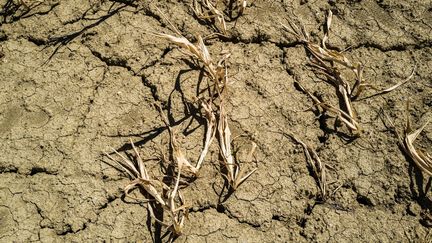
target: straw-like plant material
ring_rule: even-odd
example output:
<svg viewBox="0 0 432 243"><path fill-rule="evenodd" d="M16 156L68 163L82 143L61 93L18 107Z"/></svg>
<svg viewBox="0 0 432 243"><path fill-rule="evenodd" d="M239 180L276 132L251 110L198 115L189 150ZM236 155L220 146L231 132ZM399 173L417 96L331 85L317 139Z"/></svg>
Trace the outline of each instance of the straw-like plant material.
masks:
<svg viewBox="0 0 432 243"><path fill-rule="evenodd" d="M114 149L112 149L114 153L118 155L122 160L120 161L114 158L109 154L105 153L111 160L115 162L128 174L132 181L124 188L125 195L128 196L130 191L137 187L141 187L143 189L152 197L147 199L150 200L152 198L161 205L165 204L160 192L164 189L166 189L166 185L162 182L152 179L149 175L146 169L143 160L131 140L130 143L131 143L136 157L135 162L130 161L128 158L124 156Z"/></svg>
<svg viewBox="0 0 432 243"><path fill-rule="evenodd" d="M247 6L247 1L245 0L224 0L225 4L227 7L228 8L224 11L227 12L231 20L237 19L239 17L244 14L244 12Z"/></svg>
<svg viewBox="0 0 432 243"><path fill-rule="evenodd" d="M337 118L346 124L349 128L354 130L358 129L359 125L357 121L350 116L349 114L338 108L332 105L325 102L320 101L317 97L304 88L300 83L297 83L297 84L301 91L307 94L313 101L315 107L320 108L323 110L319 112L324 112L325 111L336 116Z"/></svg>
<svg viewBox="0 0 432 243"><path fill-rule="evenodd" d="M323 109L336 114L348 127L354 135L359 135L361 130L356 118L356 114L352 102L353 98L357 97L363 89L362 79L363 67L360 63L354 65L342 54L336 51L327 49L326 45L332 20L332 11L328 12L324 33L324 37L322 40L321 45L310 42L309 36L303 26L300 28L295 24L290 22L291 28L298 39L304 43L305 47L311 55L311 65L319 72L325 76L328 83L335 87L336 93L340 101L339 106L341 108L337 108L325 102L314 103ZM356 77L356 81L352 89L351 89L350 85L342 76L335 63L337 63L352 70ZM287 26L283 25L287 30L291 30Z"/></svg>
<svg viewBox="0 0 432 243"><path fill-rule="evenodd" d="M329 38L330 29L333 15L329 10L324 28L324 36L320 44L312 43L308 34L303 25L299 26L292 22L289 22L290 27L283 25L283 27L296 36L297 39L303 43L306 49L311 55L310 60L310 64L316 71L324 76L326 81L334 87L339 101L339 108L331 105L326 102L318 102L314 100L315 106L319 106L324 110L336 114L339 119L346 125L354 136L360 136L361 132L361 127L357 120L357 115L352 102L357 100L366 87L372 87L372 85L366 84L363 79L364 65L358 62L353 64L343 53L333 50L328 49L326 45ZM355 77L355 81L352 87L350 83L343 77L339 67L341 66L353 72ZM368 98L390 92L402 85L412 78L414 71L406 80L402 81L391 87L378 92L366 98Z"/></svg>
<svg viewBox="0 0 432 243"><path fill-rule="evenodd" d="M170 138L170 144L172 152L173 161L177 164L174 167L183 168L186 173L190 173L194 177L198 176L198 173L207 154L211 144L213 141L216 134L216 118L213 110L212 109L211 104L201 99L201 105L205 113L206 125L206 130L205 143L195 166L190 163L182 149L177 140L176 135L175 129L171 127L167 118L160 107L156 106L160 113L161 118L167 127L169 132Z"/></svg>
<svg viewBox="0 0 432 243"><path fill-rule="evenodd" d="M294 136L290 135L290 137L302 146L303 148L306 159L307 162L312 169L314 178L316 179L318 187L319 187L321 194L321 196L322 200L325 200L327 195L326 194L326 177L325 168L322 163L321 160L316 152L316 151L299 139Z"/></svg>
<svg viewBox="0 0 432 243"><path fill-rule="evenodd" d="M150 178L143 161L132 141L130 141L136 157L134 162L122 155L117 151L113 149L113 151L123 160L119 161L106 153L109 158L119 164L124 171L129 175L132 180L124 189L125 195L130 197L128 193L137 188L141 188L145 198L144 200L147 204L147 208L151 217L158 223L164 226L175 236L180 235L184 226L185 220L187 218L188 210L188 206L185 205L184 199L179 190L179 183L181 170L181 166L178 167L178 174L173 187L167 185L161 181ZM157 204L159 204L163 210L163 212L169 215L168 219L161 219L157 218L154 212L157 208ZM139 200L137 198L133 197L132 198Z"/></svg>
<svg viewBox="0 0 432 243"><path fill-rule="evenodd" d="M226 23L224 17L223 12L219 10L216 8L218 1L215 1L215 3L213 3L209 0L193 0L192 4L192 8L194 13L197 17L198 18L204 20L212 20L214 21L214 25L216 28L218 30L224 35L228 34L227 33Z"/></svg>
<svg viewBox="0 0 432 243"><path fill-rule="evenodd" d="M231 144L231 132L229 126L227 116L224 108L221 104L220 110L218 128L219 141L220 149L220 153L223 160L223 163L226 169L226 175L224 175L231 189L235 190L247 179L257 170L256 168L245 174L244 170L241 169L239 161L232 155ZM252 142L252 147L250 153L251 158L256 148L256 144Z"/></svg>
<svg viewBox="0 0 432 243"><path fill-rule="evenodd" d="M295 134L284 132L278 132L291 139L302 146L306 159L307 162L309 166L312 170L314 179L315 179L318 187L320 191L322 200L325 200L327 195L326 192L326 175L325 168L318 155L314 149L313 149L301 140L294 135Z"/></svg>
<svg viewBox="0 0 432 243"><path fill-rule="evenodd" d="M361 100L370 98L381 95L388 93L396 89L409 81L413 77L415 73L416 67L414 67L411 73L405 80L401 80L401 81L390 87L383 90L379 91L376 93L363 98L357 100ZM371 87L373 88L372 85Z"/></svg>
<svg viewBox="0 0 432 243"><path fill-rule="evenodd" d="M161 222L176 236L181 235L183 230L185 221L188 217L189 207L185 202L184 198L179 190L179 185L182 166L178 166L178 172L177 177L173 188L171 188L167 193L166 201L166 205L163 210L168 213L171 219L171 223L167 223Z"/></svg>
<svg viewBox="0 0 432 243"><path fill-rule="evenodd" d="M242 15L247 6L247 1L245 0L237 0L239 12L239 15Z"/></svg>
<svg viewBox="0 0 432 243"><path fill-rule="evenodd" d="M201 20L206 21L212 25L222 36L227 36L227 32L226 19L230 21L234 20L243 15L245 10L247 6L247 0L222 0L224 1L217 0L193 0L191 6L192 10L197 18ZM226 13L226 15L223 14Z"/></svg>
<svg viewBox="0 0 432 243"><path fill-rule="evenodd" d="M154 35L165 39L173 43L186 50L186 54L192 57L197 59L203 63L209 77L213 84L215 89L222 89L228 83L228 79L227 68L225 64L225 60L230 56L230 53L224 53L219 61L216 63L213 61L207 48L204 43L202 37L198 35L196 44L192 44L189 40L179 34L179 36L175 36L167 34L159 33L153 33Z"/></svg>
<svg viewBox="0 0 432 243"><path fill-rule="evenodd" d="M432 156L428 153L426 151L422 151L414 146L415 141L420 134L429 123L431 119L427 120L424 125L416 130L412 130L409 114L409 105L407 102L406 121L403 133L399 133L396 129L393 123L386 114L388 120L391 124L395 130L398 138L399 143L402 149L408 157L412 159L412 160L416 165L419 169L431 177L432 177Z"/></svg>

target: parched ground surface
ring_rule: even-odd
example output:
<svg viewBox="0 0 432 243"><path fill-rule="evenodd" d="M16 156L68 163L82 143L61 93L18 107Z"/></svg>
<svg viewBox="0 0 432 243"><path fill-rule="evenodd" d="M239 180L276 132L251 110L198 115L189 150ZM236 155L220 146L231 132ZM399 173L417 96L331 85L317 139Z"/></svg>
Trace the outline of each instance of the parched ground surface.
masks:
<svg viewBox="0 0 432 243"><path fill-rule="evenodd" d="M223 182L219 169L217 142L213 145L198 179L182 191L191 207L184 235L176 242L422 242L427 240L432 224L432 193L423 191L428 181L398 148L396 137L381 118L382 109L401 130L405 121L405 101L410 99L413 126L417 128L432 116L432 3L428 1L359 0L355 1L256 1L249 3L244 15L227 24L228 38L210 39L206 43L215 57L224 50L233 53L228 61L232 82L228 107L233 136L242 135L235 142L247 148L249 139L257 144L256 162L244 168L258 168L257 172L226 201L220 204L218 198ZM185 104L196 95L198 73L177 47L148 34L150 30L171 33L157 6L185 36L191 39L198 34L205 36L214 32L213 27L196 20L190 8L191 1L133 1L121 0L99 1L71 0L24 1L30 8L15 5L16 1L1 0L0 53L0 226L0 242L43 242L120 240L129 241L158 241L153 228L149 227L146 207L122 199L122 188L128 181L124 174L112 167L103 153L111 147L125 151L131 138L138 146L153 173L161 172L156 156L168 148L168 133L153 105L155 101L169 107L172 122L181 134L180 139L190 158L197 158L205 128L199 114ZM413 80L388 94L354 102L364 132L362 137L348 143L333 128L334 118L320 118L311 110L312 100L294 86L294 81L336 104L334 90L318 79L307 63L306 53L301 44L279 24L292 19L301 20L317 41L322 35L322 26L328 9L334 12L330 45L346 52L347 58L365 63L365 80L381 90L407 78L416 65ZM307 165L301 148L276 131L291 131L315 149L327 167L328 199L322 203L317 202L319 191ZM418 146L432 152L432 126L428 125L419 138ZM367 90L365 96L375 91Z"/></svg>

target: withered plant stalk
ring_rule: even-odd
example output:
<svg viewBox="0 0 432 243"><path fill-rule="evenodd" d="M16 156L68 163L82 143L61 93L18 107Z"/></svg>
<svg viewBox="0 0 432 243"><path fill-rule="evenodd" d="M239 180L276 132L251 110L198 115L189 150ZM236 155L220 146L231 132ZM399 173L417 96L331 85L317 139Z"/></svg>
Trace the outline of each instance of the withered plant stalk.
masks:
<svg viewBox="0 0 432 243"><path fill-rule="evenodd" d="M186 205L183 197L179 190L180 173L181 173L182 166L178 166L178 174L173 186L169 186L159 180L151 178L137 149L131 139L130 141L135 155L135 159L131 161L114 149L112 150L122 159L119 161L106 152L106 154L110 159L118 164L129 176L131 180L125 187L124 190L125 195L139 201L138 198L130 196L131 191L137 188L141 189L150 216L158 223L166 227L169 232L174 236L181 235L184 225L186 219L188 214L189 206ZM163 212L168 214L168 219L160 219L156 217L155 212L157 209L157 204L162 208Z"/></svg>
<svg viewBox="0 0 432 243"><path fill-rule="evenodd" d="M310 64L316 71L324 76L326 81L334 87L339 101L339 107L336 107L326 102L322 102L315 98L308 91L304 90L313 100L315 105L334 115L346 125L355 137L360 136L362 131L359 123L357 119L357 115L352 101L356 101L367 86L374 89L372 85L364 83L363 77L364 65L359 62L354 64L341 52L327 48L327 42L329 38L329 34L333 15L330 10L327 15L326 22L324 28L324 36L320 44L313 43L303 25L300 24L300 27L293 22L289 22L290 27L282 24L285 29L294 35L297 39L303 43L306 49L311 55L310 60ZM413 69L413 73L406 79L389 88L380 91L366 98L368 98L390 92L410 80L414 73ZM354 74L355 78L353 86L341 75L340 67L350 70Z"/></svg>

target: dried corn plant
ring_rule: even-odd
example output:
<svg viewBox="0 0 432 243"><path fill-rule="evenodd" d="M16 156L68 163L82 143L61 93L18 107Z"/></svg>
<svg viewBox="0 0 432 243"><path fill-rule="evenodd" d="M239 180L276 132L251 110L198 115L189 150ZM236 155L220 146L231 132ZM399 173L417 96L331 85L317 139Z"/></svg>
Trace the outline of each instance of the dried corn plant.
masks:
<svg viewBox="0 0 432 243"><path fill-rule="evenodd" d="M243 15L244 12L247 6L247 1L245 0L233 0L229 2L235 2L236 4L235 8L238 12L238 16Z"/></svg>
<svg viewBox="0 0 432 243"><path fill-rule="evenodd" d="M320 190L322 200L325 200L327 196L326 192L327 188L326 175L325 167L324 166L316 151L301 140L291 133L282 132L283 135L289 138L290 138L303 147L303 149L306 159L307 163L311 169L313 174L312 176L315 178L317 185Z"/></svg>
<svg viewBox="0 0 432 243"><path fill-rule="evenodd" d="M239 160L233 156L231 146L232 141L231 137L231 133L228 122L227 115L225 109L223 105L221 105L220 108L218 128L218 134L220 149L220 156L221 154L223 164L227 172L223 175L227 181L230 189L235 190L257 170L256 168L252 170L247 173L242 169ZM252 158L256 148L256 144L252 142L252 147L248 158Z"/></svg>
<svg viewBox="0 0 432 243"><path fill-rule="evenodd" d="M432 177L432 156L425 151L418 149L413 145L415 141L420 134L429 123L431 119L427 120L424 125L417 129L418 130L413 130L411 125L411 121L409 115L409 105L407 102L406 120L404 129L402 133L398 132L390 118L386 115L388 120L395 131L398 138L399 144L403 151L416 165L422 172L427 174L430 177Z"/></svg>
<svg viewBox="0 0 432 243"><path fill-rule="evenodd" d="M213 61L207 48L203 40L199 35L197 44L193 44L177 31L177 36L160 33L152 33L155 35L170 41L185 50L185 54L193 58L197 59L204 64L204 68L210 81L210 97L199 97L198 99L202 101L202 105L206 112L208 130L206 136L206 143L203 152L200 157L203 158L208 149L214 135L210 130L215 128L214 121L217 120L217 127L220 152L226 172L224 176L228 183L231 189L235 190L257 170L255 169L245 174L240 167L240 162L233 157L231 149L231 132L229 128L227 115L225 111L226 89L229 85L228 75L228 71L226 63L226 59L230 57L230 53L222 53L221 58L216 62ZM201 159L195 167L185 158L184 154L180 149L177 143L174 130L170 127L166 118L161 114L162 117L169 130L171 139L171 146L175 157L174 160L185 165L188 171L196 175L197 171L202 162ZM215 119L213 111L219 112L219 116ZM251 154L256 149L256 143L252 148Z"/></svg>
<svg viewBox="0 0 432 243"><path fill-rule="evenodd" d="M362 83L363 65L359 63L353 65L349 59L339 52L327 48L326 44L332 20L332 12L329 11L325 27L324 36L320 45L312 42L311 41L308 34L303 26L299 27L293 23L290 22L290 28L284 25L283 26L289 31L293 30L293 34L302 42L307 50L311 55L310 61L315 70L322 74L326 77L326 81L335 88L337 97L339 98L339 108L332 105L326 102L316 102L314 101L315 105L320 107L324 110L336 115L350 130L355 135L359 135L361 131L360 125L357 121L355 109L352 104L352 102L361 92L366 85ZM352 88L351 89L350 83L345 80L342 76L338 66L335 64L339 64L349 69L355 74L356 80Z"/></svg>
<svg viewBox="0 0 432 243"><path fill-rule="evenodd" d="M202 37L198 35L197 38L197 43L193 44L187 39L179 33L177 33L178 36L171 35L162 33L153 33L154 35L165 39L177 45L185 50L185 54L202 62L208 78L211 80L211 85L213 88L213 94L217 94L216 90L222 90L225 85L228 84L228 77L226 64L226 60L230 55L230 53L222 53L222 56L218 62L214 62L206 46Z"/></svg>
<svg viewBox="0 0 432 243"><path fill-rule="evenodd" d="M213 25L218 32L224 36L227 36L227 32L226 17L230 21L234 20L243 15L245 10L247 6L247 0L226 0L222 1L216 0L193 0L191 6L192 10L197 18L204 21L208 22Z"/></svg>
<svg viewBox="0 0 432 243"><path fill-rule="evenodd" d="M185 173L194 176L192 177L197 177L200 169L204 160L213 141L216 134L216 119L215 114L210 104L203 100L201 100L200 103L203 110L204 110L206 122L206 130L205 141L204 145L197 162L195 166L190 163L180 145L178 141L176 136L176 132L174 128L170 126L168 119L164 114L160 106L156 106L160 113L162 119L168 129L170 138L170 145L172 153L172 159L175 163L174 167L183 168Z"/></svg>
<svg viewBox="0 0 432 243"><path fill-rule="evenodd" d="M315 150L300 139L292 133L286 131L276 120L271 120L278 129L278 131L272 131L273 133L280 134L292 140L296 143L301 145L308 165L311 169L313 174L312 175L316 181L318 187L320 191L321 197L323 201L327 199L327 192L326 194L327 189L326 172L325 167Z"/></svg>
<svg viewBox="0 0 432 243"><path fill-rule="evenodd" d="M174 238L182 233L183 228L188 215L189 208L186 204L184 199L179 189L180 175L182 167L181 164L178 168L178 173L173 185L169 186L162 181L152 178L149 174L144 164L144 162L137 149L132 141L130 141L135 155L135 159L131 160L124 156L114 149L113 150L116 155L122 159L118 160L107 153L106 154L111 160L115 162L127 173L131 180L125 187L124 190L125 195L132 198L146 203L149 214L153 220L166 228L171 238ZM140 200L135 197L129 195L132 190L137 189L144 195L144 200ZM155 215L159 208L163 209L163 215L168 215L168 217L159 218Z"/></svg>
<svg viewBox="0 0 432 243"><path fill-rule="evenodd" d="M353 63L341 52L327 48L327 42L329 38L329 34L333 15L330 10L327 15L326 22L324 28L324 36L320 44L313 43L303 25L299 26L292 22L289 22L290 27L282 24L285 29L293 34L297 39L303 43L310 56L310 64L317 72L325 77L326 82L333 86L339 101L339 107L335 107L327 102L322 102L313 98L315 106L322 108L323 110L333 114L347 126L354 137L361 136L361 129L353 103L367 87L375 89L372 85L366 84L363 79L364 65L359 62ZM414 73L414 69L412 74L406 79L389 88L380 91L366 98L384 94L390 92L410 80ZM355 79L352 86L342 75L342 69L346 69L350 71L354 74ZM306 92L312 96L307 90Z"/></svg>
<svg viewBox="0 0 432 243"><path fill-rule="evenodd" d="M224 35L227 35L227 31L226 24L223 13L222 11L217 9L218 0L213 2L209 0L193 0L192 5L192 9L195 15L198 19L205 20L213 21L213 24L218 31Z"/></svg>

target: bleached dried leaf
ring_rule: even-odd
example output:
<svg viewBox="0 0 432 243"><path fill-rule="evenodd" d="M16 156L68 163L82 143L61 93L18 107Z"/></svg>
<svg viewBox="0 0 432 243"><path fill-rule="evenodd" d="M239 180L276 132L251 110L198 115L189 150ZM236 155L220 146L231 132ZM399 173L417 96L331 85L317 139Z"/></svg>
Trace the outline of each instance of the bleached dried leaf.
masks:
<svg viewBox="0 0 432 243"><path fill-rule="evenodd" d="M406 79L402 80L394 85L390 87L380 91L376 93L371 95L364 98L362 98L362 100L381 95L388 93L394 90L403 85L412 79L413 75L414 77L416 67L414 67L411 73Z"/></svg>
<svg viewBox="0 0 432 243"><path fill-rule="evenodd" d="M325 168L318 155L314 149L313 149L301 140L294 135L295 134L284 132L280 132L284 135L290 138L303 147L303 149L308 165L311 167L314 174L314 177L320 190L323 201L326 197L326 182L326 177Z"/></svg>
<svg viewBox="0 0 432 243"><path fill-rule="evenodd" d="M200 19L204 20L208 19L212 19L216 22L215 27L221 32L225 35L227 34L227 30L226 23L224 17L223 12L217 9L215 5L213 4L208 0L203 0L199 1L197 0L193 0L192 5L192 9L197 17Z"/></svg>
<svg viewBox="0 0 432 243"><path fill-rule="evenodd" d="M414 131L411 131L411 127L407 127L405 128L403 145L405 148L405 150L409 156L421 170L430 176L432 176L432 160L428 154L426 155L420 151L415 148L414 143L417 138L427 125L429 124L430 120L428 120L423 126L418 129Z"/></svg>
<svg viewBox="0 0 432 243"><path fill-rule="evenodd" d="M205 157L206 156L214 138L216 134L216 118L210 104L202 100L201 105L205 112L205 117L207 124L207 128L204 146L197 163L196 168L198 170L200 169Z"/></svg>
<svg viewBox="0 0 432 243"><path fill-rule="evenodd" d="M121 165L124 170L130 175L133 180L123 189L126 196L137 200L137 199L129 195L131 191L138 187L142 189L146 192L144 200L140 200L147 203L147 208L151 218L161 225L166 227L176 236L181 234L183 227L184 229L185 218L187 218L188 206L184 204L184 199L179 190L179 186L181 170L188 167L183 162L178 163L178 173L173 187L170 187L161 181L152 179L149 176L142 159L138 151L132 141L131 142L132 147L136 155L137 164L135 164L119 153L114 150L123 160L123 163L117 161L112 156L108 155L111 159ZM154 202L158 203L169 216L167 220L162 220L157 217L154 212L155 209L153 204Z"/></svg>
<svg viewBox="0 0 432 243"><path fill-rule="evenodd" d="M223 105L221 105L220 110L219 120L218 127L219 137L219 141L221 157L223 158L223 162L226 168L227 172L225 176L231 188L235 190L257 170L256 168L249 172L243 177L244 172L245 171L241 169L240 164L234 157L232 154L231 145L232 140L231 139L231 132L229 128L228 121ZM251 154L256 148L256 144L252 145Z"/></svg>
<svg viewBox="0 0 432 243"><path fill-rule="evenodd" d="M427 152L423 152L419 150L414 146L414 142L427 125L429 124L432 119L428 119L425 124L416 130L412 131L411 123L409 115L409 104L407 101L407 105L406 118L405 125L403 133L399 133L394 124L388 116L388 115L384 113L385 116L393 128L397 135L399 144L402 149L405 153L416 165L419 169L428 175L432 177L432 158Z"/></svg>

